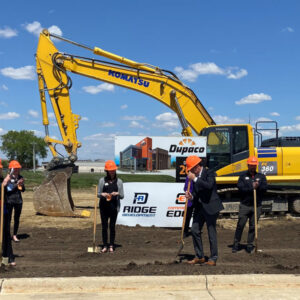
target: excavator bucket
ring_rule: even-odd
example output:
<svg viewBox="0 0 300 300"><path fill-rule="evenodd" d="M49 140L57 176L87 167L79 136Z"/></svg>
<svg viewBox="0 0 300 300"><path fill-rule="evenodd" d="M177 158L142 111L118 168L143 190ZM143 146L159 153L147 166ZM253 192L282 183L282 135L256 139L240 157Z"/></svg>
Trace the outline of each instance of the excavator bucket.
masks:
<svg viewBox="0 0 300 300"><path fill-rule="evenodd" d="M33 201L34 207L37 213L49 216L80 216L80 214L75 213L74 208L74 203L71 196L70 187L70 178L72 174L72 167L68 167L49 171L44 181L41 185L34 189Z"/></svg>

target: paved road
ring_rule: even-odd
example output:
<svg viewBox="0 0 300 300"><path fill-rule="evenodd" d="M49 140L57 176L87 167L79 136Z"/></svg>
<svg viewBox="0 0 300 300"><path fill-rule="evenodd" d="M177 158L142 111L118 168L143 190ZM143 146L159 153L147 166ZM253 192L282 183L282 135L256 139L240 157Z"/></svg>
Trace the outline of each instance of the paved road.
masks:
<svg viewBox="0 0 300 300"><path fill-rule="evenodd" d="M115 277L93 277L59 278L29 278L7 279L0 279L0 299L7 299L76 299L80 297L87 299L108 299L112 300L116 299L120 300L135 299L190 299L249 299L253 300L257 299L261 300L268 299L300 299L300 275L262 275L250 274L248 275L210 275L188 276L137 276Z"/></svg>

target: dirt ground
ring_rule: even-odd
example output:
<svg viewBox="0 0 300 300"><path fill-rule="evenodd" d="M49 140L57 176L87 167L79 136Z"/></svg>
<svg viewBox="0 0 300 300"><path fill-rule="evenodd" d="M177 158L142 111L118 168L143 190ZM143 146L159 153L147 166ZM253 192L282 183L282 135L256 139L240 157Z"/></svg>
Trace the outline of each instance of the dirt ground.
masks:
<svg viewBox="0 0 300 300"><path fill-rule="evenodd" d="M300 268L300 219L289 216L275 219L264 219L259 222L259 247L261 252L249 254L242 250L235 254L231 253L231 245L237 220L225 219L218 220L218 233L219 259L216 267L202 266L190 266L185 262L193 257L194 252L191 237L185 238L185 246L179 258L175 256L179 248L180 230L154 227L137 227L117 226L116 251L112 253L101 254L87 253L87 247L92 246L93 230L93 212L90 218L75 218L49 217L37 215L33 209L31 192L25 192L24 197L24 203L19 232L20 243L13 243L17 266L0 270L0 277L4 278L19 277L53 277L86 276L145 275L237 274L256 273L276 274L280 273L299 274ZM75 204L78 208L93 210L94 192L92 189L84 191L72 193ZM101 226L98 212L97 245L101 244ZM206 227L203 236L204 247L208 256L209 250ZM247 229L245 228L243 239L245 243Z"/></svg>

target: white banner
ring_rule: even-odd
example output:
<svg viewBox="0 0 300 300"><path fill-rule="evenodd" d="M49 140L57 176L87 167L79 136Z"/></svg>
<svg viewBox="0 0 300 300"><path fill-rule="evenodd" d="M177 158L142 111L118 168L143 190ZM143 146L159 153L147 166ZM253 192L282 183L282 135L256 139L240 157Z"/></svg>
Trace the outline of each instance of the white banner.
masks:
<svg viewBox="0 0 300 300"><path fill-rule="evenodd" d="M124 183L125 198L121 200L121 206L117 222L119 224L130 226L135 226L138 224L142 226L172 227L182 227L182 223L185 204L185 198L183 189L184 187L184 183L152 183L137 182L133 183Z"/></svg>

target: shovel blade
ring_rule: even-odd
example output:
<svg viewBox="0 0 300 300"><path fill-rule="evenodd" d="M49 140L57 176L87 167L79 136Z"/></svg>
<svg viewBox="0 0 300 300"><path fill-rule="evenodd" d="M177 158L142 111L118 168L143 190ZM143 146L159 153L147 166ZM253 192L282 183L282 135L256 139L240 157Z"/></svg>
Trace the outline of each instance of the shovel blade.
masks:
<svg viewBox="0 0 300 300"><path fill-rule="evenodd" d="M100 253L100 247L88 247L88 252L91 253Z"/></svg>

